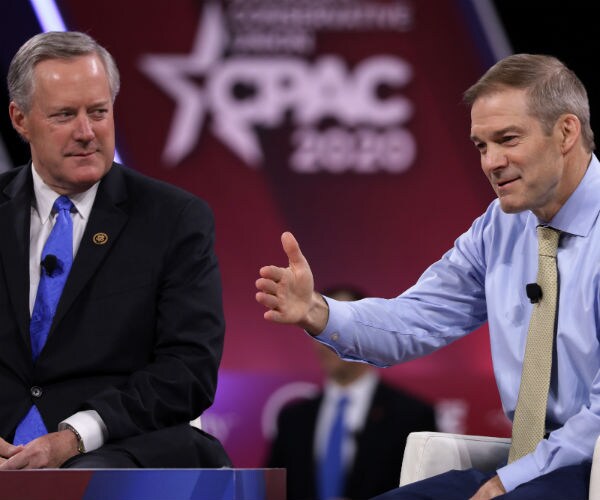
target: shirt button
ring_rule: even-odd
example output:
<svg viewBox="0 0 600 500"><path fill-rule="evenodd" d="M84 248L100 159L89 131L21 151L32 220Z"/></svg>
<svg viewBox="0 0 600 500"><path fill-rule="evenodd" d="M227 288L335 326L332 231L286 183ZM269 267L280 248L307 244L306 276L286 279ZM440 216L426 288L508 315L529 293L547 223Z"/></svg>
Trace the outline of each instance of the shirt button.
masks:
<svg viewBox="0 0 600 500"><path fill-rule="evenodd" d="M31 386L30 392L33 397L38 398L42 396L43 392L42 388L41 388L37 386L33 386L32 388Z"/></svg>
<svg viewBox="0 0 600 500"><path fill-rule="evenodd" d="M336 332L331 335L331 340L335 342L336 340L337 342L340 336L339 333Z"/></svg>

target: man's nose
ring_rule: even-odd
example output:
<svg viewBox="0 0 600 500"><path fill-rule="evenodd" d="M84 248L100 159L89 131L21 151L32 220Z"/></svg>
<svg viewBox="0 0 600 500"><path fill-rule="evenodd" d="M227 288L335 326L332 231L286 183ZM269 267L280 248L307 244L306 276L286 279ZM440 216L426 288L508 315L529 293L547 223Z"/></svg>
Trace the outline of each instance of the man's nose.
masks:
<svg viewBox="0 0 600 500"><path fill-rule="evenodd" d="M84 142L88 142L94 139L95 135L90 119L87 115L82 115L77 118L75 133L75 139Z"/></svg>
<svg viewBox="0 0 600 500"><path fill-rule="evenodd" d="M489 173L499 168L507 167L508 163L507 157L504 151L499 148L492 147L487 149L486 153L481 157L481 162L483 170Z"/></svg>

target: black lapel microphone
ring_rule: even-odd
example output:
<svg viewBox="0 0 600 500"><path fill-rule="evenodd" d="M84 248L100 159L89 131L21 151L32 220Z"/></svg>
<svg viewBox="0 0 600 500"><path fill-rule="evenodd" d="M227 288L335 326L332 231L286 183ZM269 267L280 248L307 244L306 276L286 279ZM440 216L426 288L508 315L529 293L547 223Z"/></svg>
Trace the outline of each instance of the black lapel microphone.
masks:
<svg viewBox="0 0 600 500"><path fill-rule="evenodd" d="M536 283L530 283L526 285L526 294L532 304L538 303L542 296L542 289L540 285Z"/></svg>
<svg viewBox="0 0 600 500"><path fill-rule="evenodd" d="M52 275L58 266L58 260L56 256L52 254L48 254L41 262L42 267L48 276L52 276Z"/></svg>

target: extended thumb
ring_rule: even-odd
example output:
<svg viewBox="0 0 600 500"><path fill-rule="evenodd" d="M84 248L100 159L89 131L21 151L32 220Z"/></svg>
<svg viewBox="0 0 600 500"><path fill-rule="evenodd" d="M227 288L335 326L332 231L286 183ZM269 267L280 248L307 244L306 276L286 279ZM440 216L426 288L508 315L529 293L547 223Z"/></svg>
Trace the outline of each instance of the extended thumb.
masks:
<svg viewBox="0 0 600 500"><path fill-rule="evenodd" d="M297 241L291 232L284 232L281 237L282 245L285 252L289 260L290 265L293 265L305 263L306 261L300 249L299 245Z"/></svg>

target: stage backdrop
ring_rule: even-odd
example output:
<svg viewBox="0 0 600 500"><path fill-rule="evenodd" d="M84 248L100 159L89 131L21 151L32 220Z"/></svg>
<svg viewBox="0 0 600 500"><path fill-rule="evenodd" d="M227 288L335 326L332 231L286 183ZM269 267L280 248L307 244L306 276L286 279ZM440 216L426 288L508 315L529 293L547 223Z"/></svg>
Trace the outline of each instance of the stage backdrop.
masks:
<svg viewBox="0 0 600 500"><path fill-rule="evenodd" d="M217 251L222 269L227 332L216 403L203 417L203 426L221 438L237 467L261 466L279 407L289 400L315 391L321 376L310 339L300 330L265 323L262 308L254 300L257 269L266 264L287 265L279 240L284 229L294 232L314 271L318 289L346 283L358 286L371 295L393 297L412 284L429 264L440 257L494 197L479 167L478 153L469 141L469 112L461 102L462 92L507 50L490 5L484 0L233 0L225 2L122 0L85 1L61 0L57 4L68 28L89 32L113 53L122 73L122 89L116 103L118 150L127 166L185 188L209 201L216 218ZM440 427L446 431L506 435L510 427L502 414L490 364L487 332L485 328L426 358L381 371L384 378L436 404Z"/></svg>

